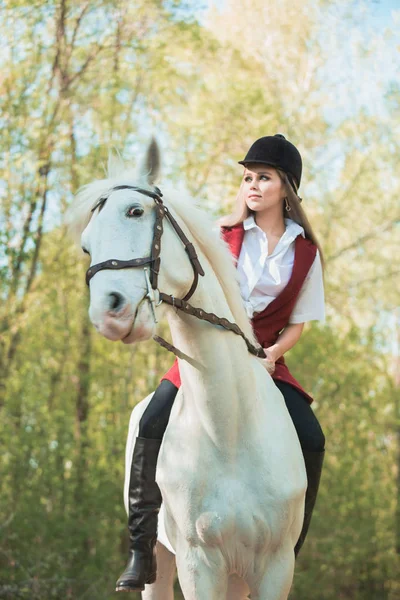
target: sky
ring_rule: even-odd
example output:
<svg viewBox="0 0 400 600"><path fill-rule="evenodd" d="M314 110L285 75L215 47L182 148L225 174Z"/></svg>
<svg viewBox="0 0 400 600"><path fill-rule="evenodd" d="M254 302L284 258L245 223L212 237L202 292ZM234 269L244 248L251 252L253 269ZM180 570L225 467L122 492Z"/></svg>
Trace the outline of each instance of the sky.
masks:
<svg viewBox="0 0 400 600"><path fill-rule="evenodd" d="M332 110L327 109L326 117L334 124L358 112L362 106L368 112L385 116L384 93L390 82L396 82L400 88L400 34L396 35L395 30L400 31L400 0L354 0L353 7L349 9L347 1L338 0L324 15L325 21L321 36L329 58L323 70L323 82L335 91L335 102ZM200 0L196 13L200 22L204 22L207 10L211 5L222 8L228 0ZM357 46L361 43L369 49L369 56L363 56ZM351 21L345 21L343 17L346 12L350 15ZM387 34L383 40L382 35L386 30ZM392 30L391 35L388 30Z"/></svg>
<svg viewBox="0 0 400 600"><path fill-rule="evenodd" d="M396 82L400 85L400 62L399 58L400 42L400 36L393 33L397 27L398 32L400 28L400 0L371 0L362 3L365 8L355 12L355 22L350 31L343 31L344 35L338 41L337 52L332 54L331 62L336 65L336 71L341 73L343 79L346 83L342 87L342 95L347 92L347 104L350 96L355 110L363 106L370 112L384 115L383 98L389 82ZM357 49L357 44L362 42L369 51L369 56L362 57ZM341 108L346 113L346 105ZM327 69L332 65L328 64Z"/></svg>

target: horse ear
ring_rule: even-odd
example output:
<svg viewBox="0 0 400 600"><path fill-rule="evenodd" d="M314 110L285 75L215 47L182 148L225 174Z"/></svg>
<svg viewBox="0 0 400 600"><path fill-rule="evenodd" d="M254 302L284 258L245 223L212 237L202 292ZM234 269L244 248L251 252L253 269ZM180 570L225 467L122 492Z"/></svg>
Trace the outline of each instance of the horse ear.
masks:
<svg viewBox="0 0 400 600"><path fill-rule="evenodd" d="M145 158L143 164L141 168L141 175L145 177L150 185L152 185L157 181L160 171L161 165L160 154L160 150L156 139L152 137L146 151Z"/></svg>
<svg viewBox="0 0 400 600"><path fill-rule="evenodd" d="M107 169L107 175L112 178L117 176L125 170L125 165L123 160L120 154L116 148L109 151Z"/></svg>

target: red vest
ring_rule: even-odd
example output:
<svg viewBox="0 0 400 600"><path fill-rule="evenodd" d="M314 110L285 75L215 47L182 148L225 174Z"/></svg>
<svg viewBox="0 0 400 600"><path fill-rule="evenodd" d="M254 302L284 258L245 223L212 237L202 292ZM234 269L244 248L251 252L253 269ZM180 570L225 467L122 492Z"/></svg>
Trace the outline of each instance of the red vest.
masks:
<svg viewBox="0 0 400 600"><path fill-rule="evenodd" d="M260 344L266 348L274 344L282 330L287 326L298 296L307 275L315 259L317 248L312 242L299 235L295 241L295 254L293 268L289 282L279 295L261 312L254 315L252 323L255 334ZM244 236L244 225L240 224L233 227L222 227L222 237L229 245L232 255L238 260ZM275 370L272 376L274 380L278 380L288 383L298 390L307 400L311 404L313 400L303 389L290 372L282 355L275 363ZM181 382L179 372L178 361L175 359L174 366L164 375L163 379L167 379L180 388Z"/></svg>

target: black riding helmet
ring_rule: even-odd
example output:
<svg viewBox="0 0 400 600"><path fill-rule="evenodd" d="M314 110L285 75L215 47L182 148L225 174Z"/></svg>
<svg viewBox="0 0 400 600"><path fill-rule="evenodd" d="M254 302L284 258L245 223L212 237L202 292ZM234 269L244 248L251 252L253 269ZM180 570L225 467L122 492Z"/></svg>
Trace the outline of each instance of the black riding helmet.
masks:
<svg viewBox="0 0 400 600"><path fill-rule="evenodd" d="M254 142L248 151L245 158L238 163L245 166L252 163L266 164L283 170L287 175L290 183L297 195L297 190L294 184L298 187L300 186L302 170L302 161L301 156L296 147L281 134L276 134L273 136L267 136L260 138Z"/></svg>

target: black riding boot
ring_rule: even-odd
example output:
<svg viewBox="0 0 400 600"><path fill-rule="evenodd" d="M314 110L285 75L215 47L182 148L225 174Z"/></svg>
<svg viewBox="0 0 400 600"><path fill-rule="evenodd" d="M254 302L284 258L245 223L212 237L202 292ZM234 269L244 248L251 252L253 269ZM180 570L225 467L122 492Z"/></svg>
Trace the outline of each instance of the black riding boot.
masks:
<svg viewBox="0 0 400 600"><path fill-rule="evenodd" d="M146 584L153 583L156 579L156 567L155 546L157 538L157 527L158 515L162 500L161 494L155 479L157 461L161 440L137 437L132 459L129 489L129 511L128 524L130 539L129 559L125 570L117 581L116 591L142 591Z"/></svg>
<svg viewBox="0 0 400 600"><path fill-rule="evenodd" d="M322 452L309 451L302 449L306 468L308 483L305 499L305 510L303 526L299 539L295 547L295 556L297 556L303 544L307 534L311 520L312 514L316 500L320 481L325 450L321 451Z"/></svg>

